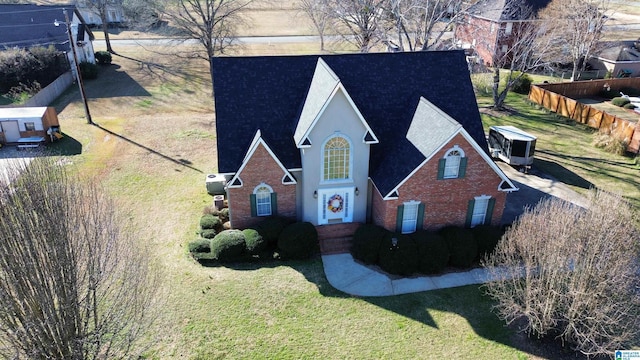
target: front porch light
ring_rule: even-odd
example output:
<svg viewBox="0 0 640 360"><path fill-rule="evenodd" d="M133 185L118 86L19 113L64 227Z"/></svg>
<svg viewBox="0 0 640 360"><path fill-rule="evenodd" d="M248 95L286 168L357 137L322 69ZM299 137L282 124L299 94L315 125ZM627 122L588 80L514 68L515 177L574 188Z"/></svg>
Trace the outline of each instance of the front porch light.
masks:
<svg viewBox="0 0 640 360"><path fill-rule="evenodd" d="M317 190L314 190L313 197L317 199L318 198L318 194Z"/></svg>

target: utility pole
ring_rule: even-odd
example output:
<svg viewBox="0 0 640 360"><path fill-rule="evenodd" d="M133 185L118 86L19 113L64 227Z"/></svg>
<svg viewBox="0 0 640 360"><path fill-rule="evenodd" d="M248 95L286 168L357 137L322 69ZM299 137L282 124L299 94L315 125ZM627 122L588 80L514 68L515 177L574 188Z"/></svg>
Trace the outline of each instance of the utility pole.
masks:
<svg viewBox="0 0 640 360"><path fill-rule="evenodd" d="M82 100L84 105L85 113L87 120L87 124L93 125L93 123L89 109L85 91L80 69L77 55L76 50L75 42L71 30L71 26L67 11L66 9L63 9L67 31L71 48L73 55L75 66L76 73L76 77L78 84Z"/></svg>

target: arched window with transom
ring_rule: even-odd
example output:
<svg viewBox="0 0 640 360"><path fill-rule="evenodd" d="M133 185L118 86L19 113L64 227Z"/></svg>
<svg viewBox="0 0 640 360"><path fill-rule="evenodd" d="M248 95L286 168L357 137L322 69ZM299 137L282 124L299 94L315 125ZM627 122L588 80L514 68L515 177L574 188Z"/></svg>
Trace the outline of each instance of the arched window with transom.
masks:
<svg viewBox="0 0 640 360"><path fill-rule="evenodd" d="M324 146L323 153L323 180L328 181L345 180L351 178L351 147L350 142L346 137L339 135L335 135L327 140Z"/></svg>
<svg viewBox="0 0 640 360"><path fill-rule="evenodd" d="M439 163L438 172L438 179L445 179L464 178L466 171L467 159L463 150L457 145L447 151L444 158L440 159Z"/></svg>
<svg viewBox="0 0 640 360"><path fill-rule="evenodd" d="M255 187L253 193L250 195L251 209L252 216L265 216L276 215L276 194L270 186L264 183L262 183Z"/></svg>

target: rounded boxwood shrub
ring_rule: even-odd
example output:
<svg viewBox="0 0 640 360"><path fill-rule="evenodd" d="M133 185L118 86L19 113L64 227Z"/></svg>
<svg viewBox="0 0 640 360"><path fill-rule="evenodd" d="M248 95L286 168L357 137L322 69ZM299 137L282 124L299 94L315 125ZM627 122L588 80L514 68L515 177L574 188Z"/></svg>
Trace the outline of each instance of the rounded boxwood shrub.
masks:
<svg viewBox="0 0 640 360"><path fill-rule="evenodd" d="M210 251L210 247L211 241L208 239L200 238L195 240L188 243L188 248L190 253L209 253Z"/></svg>
<svg viewBox="0 0 640 360"><path fill-rule="evenodd" d="M492 253L503 234L503 232L500 227L488 225L479 225L471 229L473 235L476 241L478 249L478 258L481 259L487 255Z"/></svg>
<svg viewBox="0 0 640 360"><path fill-rule="evenodd" d="M624 105L623 108L628 109L634 109L637 107L632 103L628 103Z"/></svg>
<svg viewBox="0 0 640 360"><path fill-rule="evenodd" d="M210 239L214 238L217 233L218 232L214 229L202 229L200 233L201 236L206 239Z"/></svg>
<svg viewBox="0 0 640 360"><path fill-rule="evenodd" d="M377 264L378 262L381 243L383 239L388 232L386 229L372 224L364 224L357 229L353 236L351 249L351 253L354 258L361 261L366 264Z"/></svg>
<svg viewBox="0 0 640 360"><path fill-rule="evenodd" d="M267 243L259 233L259 232L254 229L246 229L242 231L245 239L245 243L248 253L254 255L259 253L267 248Z"/></svg>
<svg viewBox="0 0 640 360"><path fill-rule="evenodd" d="M444 237L449 249L450 255L450 265L460 268L469 268L478 254L478 245L470 229L451 226L444 228L439 231L439 234Z"/></svg>
<svg viewBox="0 0 640 360"><path fill-rule="evenodd" d="M296 222L285 227L279 236L277 244L281 257L287 259L304 259L308 258L319 251L317 232L314 225L308 222Z"/></svg>
<svg viewBox="0 0 640 360"><path fill-rule="evenodd" d="M627 104L630 103L630 100L626 98L622 97L614 97L611 101L612 104L617 106L622 107Z"/></svg>
<svg viewBox="0 0 640 360"><path fill-rule="evenodd" d="M98 69L97 65L89 62L84 61L79 63L79 66L81 74L83 79L96 79L98 75Z"/></svg>
<svg viewBox="0 0 640 360"><path fill-rule="evenodd" d="M418 248L419 260L418 267L418 271L425 274L434 274L442 272L446 267L448 265L450 256L447 244L444 238L435 232L423 230L420 230L411 235L415 242Z"/></svg>
<svg viewBox="0 0 640 360"><path fill-rule="evenodd" d="M418 247L410 235L387 232L381 242L379 257L379 264L382 269L390 274L403 275L410 275L417 272L419 261ZM393 238L397 239L396 246L393 245Z"/></svg>
<svg viewBox="0 0 640 360"><path fill-rule="evenodd" d="M234 261L242 259L246 253L246 248L244 235L242 231L238 230L224 230L211 239L211 252L214 258L221 262L230 261Z"/></svg>
<svg viewBox="0 0 640 360"><path fill-rule="evenodd" d="M95 58L98 64L103 65L110 65L112 62L112 54L107 51L99 51L95 53Z"/></svg>
<svg viewBox="0 0 640 360"><path fill-rule="evenodd" d="M210 214L206 214L201 217L200 221L200 225L201 229L209 229L220 230L222 223L219 217Z"/></svg>
<svg viewBox="0 0 640 360"><path fill-rule="evenodd" d="M291 220L285 218L279 217L268 217L252 228L258 231L265 241L270 245L276 246L279 236L286 227L291 224Z"/></svg>

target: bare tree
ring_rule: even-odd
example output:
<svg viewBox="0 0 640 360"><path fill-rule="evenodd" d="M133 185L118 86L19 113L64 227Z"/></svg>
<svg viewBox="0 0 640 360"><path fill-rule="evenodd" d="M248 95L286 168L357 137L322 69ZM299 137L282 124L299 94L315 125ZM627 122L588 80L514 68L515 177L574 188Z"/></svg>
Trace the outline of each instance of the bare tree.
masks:
<svg viewBox="0 0 640 360"><path fill-rule="evenodd" d="M123 0L122 7L128 27L139 29L148 29L153 27L159 25L162 20L162 14L165 12L166 0Z"/></svg>
<svg viewBox="0 0 640 360"><path fill-rule="evenodd" d="M540 19L545 22L548 29L546 36L549 38L548 42L552 42L556 51L550 56L557 62L563 62L567 61L572 63L572 80L580 79L580 74L585 68L587 61L597 50L603 34L604 26L608 19L605 13L610 10L610 0L596 0L592 1L580 0L553 0L548 6L539 13Z"/></svg>
<svg viewBox="0 0 640 360"><path fill-rule="evenodd" d="M0 356L15 359L83 359L136 357L145 348L141 340L153 317L154 301L158 278L152 270L149 258L137 244L138 239L115 210L116 206L94 185L81 182L52 160L36 159L28 165L14 166L10 170L12 182L0 181L0 261Z"/></svg>
<svg viewBox="0 0 640 360"><path fill-rule="evenodd" d="M589 196L589 208L584 209L557 199L542 200L534 209L527 209L500 241L494 253L484 264L495 281L486 284L487 292L497 300L496 311L508 324L524 319L522 330L539 337L553 337L587 355L601 354L610 356L615 349L621 349L637 343L640 329L640 298L638 294L640 283L638 272L639 246L638 213L619 195L592 190Z"/></svg>
<svg viewBox="0 0 640 360"><path fill-rule="evenodd" d="M111 46L109 34L108 30L109 26L108 13L110 7L116 5L121 5L123 0L87 0L86 3L87 7L94 13L100 17L101 23L101 27L104 34L107 51L111 53L115 53Z"/></svg>
<svg viewBox="0 0 640 360"><path fill-rule="evenodd" d="M395 36L390 36L390 38L395 38L400 51L431 50L441 45L444 35L451 31L451 28L459 18L464 14L464 10L469 6L469 3L463 0L389 0L387 11L393 24ZM405 48L405 41L407 45Z"/></svg>
<svg viewBox="0 0 640 360"><path fill-rule="evenodd" d="M355 44L360 52L368 52L381 41L381 34L385 32L383 28L385 25L382 19L387 0L330 0L329 5L331 16L335 21L337 25L337 31L341 33L346 41Z"/></svg>
<svg viewBox="0 0 640 360"><path fill-rule="evenodd" d="M320 38L320 51L325 51L325 38L324 38L327 27L330 26L332 19L329 4L329 0L300 0L299 7L311 21Z"/></svg>
<svg viewBox="0 0 640 360"><path fill-rule="evenodd" d="M241 11L254 1L252 0L179 0L177 4L178 8L168 14L175 26L184 32L191 38L197 39L204 48L205 52L200 57L208 61L210 69L210 73L213 81L213 67L211 59L214 55L223 53L233 43L236 32L236 27L244 21L240 14Z"/></svg>

